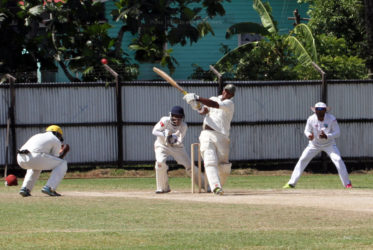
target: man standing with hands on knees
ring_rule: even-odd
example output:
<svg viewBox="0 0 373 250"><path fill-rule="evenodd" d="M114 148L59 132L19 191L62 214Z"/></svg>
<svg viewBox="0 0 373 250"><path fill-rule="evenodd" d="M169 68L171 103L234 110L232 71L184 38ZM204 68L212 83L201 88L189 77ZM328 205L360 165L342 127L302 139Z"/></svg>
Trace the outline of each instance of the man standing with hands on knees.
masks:
<svg viewBox="0 0 373 250"><path fill-rule="evenodd" d="M201 115L205 115L203 123L203 129L199 137L201 154L204 161L205 170L211 190L217 195L222 195L224 194L222 186L224 185L226 178L230 175L231 169L231 163L229 163L229 151L230 141L229 137L230 131L230 124L232 120L234 112L234 105L232 98L234 97L236 88L233 84L227 84L223 90L222 95L210 97L209 99L201 97L193 93L186 94L183 99L195 110L197 110ZM201 102L204 106L200 108L200 104Z"/></svg>
<svg viewBox="0 0 373 250"><path fill-rule="evenodd" d="M30 196L35 183L39 177L42 170L52 170L50 177L45 185L42 189L41 192L51 196L61 196L56 190L60 182L65 176L67 169L67 161L63 159L69 150L70 148L68 144L63 144L63 133L61 128L56 125L52 125L46 128L46 132L37 134L33 136L22 146L17 155L17 162L22 168L27 170L20 193L21 196L26 197Z"/></svg>
<svg viewBox="0 0 373 250"><path fill-rule="evenodd" d="M309 144L303 152L294 169L291 177L288 183L283 186L283 188L294 188L303 172L309 163L316 155L322 151L326 152L329 156L336 167L343 186L347 188L352 188L351 181L350 182L346 167L340 155L340 153L336 145L335 138L340 137L340 130L336 118L327 112L330 108L323 102L318 102L311 109L315 113L308 118L304 133L309 140Z"/></svg>

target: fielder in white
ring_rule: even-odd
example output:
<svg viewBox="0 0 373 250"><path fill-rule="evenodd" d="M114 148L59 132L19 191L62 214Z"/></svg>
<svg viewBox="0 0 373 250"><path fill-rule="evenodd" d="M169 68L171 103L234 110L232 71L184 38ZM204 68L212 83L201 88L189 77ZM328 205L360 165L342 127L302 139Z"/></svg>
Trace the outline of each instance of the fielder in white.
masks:
<svg viewBox="0 0 373 250"><path fill-rule="evenodd" d="M50 177L41 191L50 196L61 196L56 190L60 182L64 177L67 170L67 161L62 159L66 155L70 148L68 144L63 144L63 133L61 128L56 125L51 125L46 130L46 132L37 134L33 136L22 146L17 155L17 162L22 168L27 170L20 193L21 196L26 197L30 196L35 183L39 177L42 170L52 170Z"/></svg>
<svg viewBox="0 0 373 250"><path fill-rule="evenodd" d="M197 110L201 115L205 115L203 126L199 139L201 152L209 185L214 194L220 195L224 194L222 187L224 184L231 171L231 163L229 163L229 151L230 141L229 137L230 129L230 124L232 120L234 112L234 104L232 100L235 94L235 87L233 84L229 84L224 87L222 94L218 97L214 96L209 98L203 98L193 93L190 93L184 96L184 100L195 110ZM197 102L204 104L204 105L199 111Z"/></svg>
<svg viewBox="0 0 373 250"><path fill-rule="evenodd" d="M347 188L352 188L351 181L350 182L346 167L340 155L340 153L336 145L335 138L340 137L340 130L336 118L327 112L329 109L326 104L322 102L318 102L311 108L315 113L308 118L304 132L309 141L308 145L303 152L294 169L291 177L288 183L283 186L283 188L294 188L303 172L309 163L316 155L322 151L326 152L336 167L343 186Z"/></svg>
<svg viewBox="0 0 373 250"><path fill-rule="evenodd" d="M168 166L166 163L168 156L172 156L176 161L179 164L184 166L188 175L191 176L191 161L184 147L183 140L187 131L187 124L183 120L185 117L183 108L179 106L174 106L171 111L169 116L162 117L158 123L154 127L152 132L157 138L154 144L154 146L156 161L155 165L156 175L157 194L167 193L171 191L168 179ZM195 175L194 177L197 184L198 172L198 168L195 166ZM202 176L202 187L204 187L204 179Z"/></svg>

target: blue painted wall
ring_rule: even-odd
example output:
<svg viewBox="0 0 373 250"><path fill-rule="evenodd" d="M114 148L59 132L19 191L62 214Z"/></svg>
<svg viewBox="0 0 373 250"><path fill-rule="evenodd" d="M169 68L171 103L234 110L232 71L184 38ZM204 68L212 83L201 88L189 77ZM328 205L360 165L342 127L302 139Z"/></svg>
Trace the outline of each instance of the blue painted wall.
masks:
<svg viewBox="0 0 373 250"><path fill-rule="evenodd" d="M224 7L226 11L226 15L222 17L218 16L210 21L216 36L208 35L192 45L188 44L184 47L180 46L172 46L173 50L173 55L179 63L172 77L178 80L186 80L193 72L192 64L197 64L207 70L210 64L214 64L223 54L219 50L222 44L228 45L232 49L238 46L238 36L233 37L229 40L225 39L225 35L227 28L236 23L241 22L254 22L261 23L259 15L252 7L254 1L250 0L232 0L231 3L225 3ZM307 5L297 3L297 0L270 0L269 2L272 8L272 15L277 22L280 33L285 34L289 32L293 27L294 21L287 19L293 16L293 11L297 8L302 17L308 17L306 13L308 9ZM156 79L156 76L152 70L153 66L161 67L157 64L140 64L140 71L139 80L147 80ZM107 18L113 27L110 32L110 36L116 36L121 23L113 22L110 14L112 9L115 8L112 1L105 2L106 8ZM128 54L133 55L133 51L130 51L128 47L132 38L129 34L125 34L123 43L123 47ZM59 73L59 79L64 76Z"/></svg>

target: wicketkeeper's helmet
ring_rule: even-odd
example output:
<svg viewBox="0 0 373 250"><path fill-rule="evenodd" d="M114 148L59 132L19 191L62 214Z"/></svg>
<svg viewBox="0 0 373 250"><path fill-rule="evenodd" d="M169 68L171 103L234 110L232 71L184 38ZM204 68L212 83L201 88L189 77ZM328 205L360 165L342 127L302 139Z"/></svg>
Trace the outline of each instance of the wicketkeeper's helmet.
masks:
<svg viewBox="0 0 373 250"><path fill-rule="evenodd" d="M184 118L185 116L183 108L179 106L174 106L171 111L171 115L175 115L182 116Z"/></svg>

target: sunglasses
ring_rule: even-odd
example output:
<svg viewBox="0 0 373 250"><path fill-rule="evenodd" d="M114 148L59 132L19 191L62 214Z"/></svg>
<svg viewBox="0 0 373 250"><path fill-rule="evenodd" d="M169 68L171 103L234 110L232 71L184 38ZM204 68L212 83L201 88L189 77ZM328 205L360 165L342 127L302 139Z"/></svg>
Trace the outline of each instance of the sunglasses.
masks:
<svg viewBox="0 0 373 250"><path fill-rule="evenodd" d="M318 107L316 108L315 109L315 110L320 111L326 110L326 108Z"/></svg>

